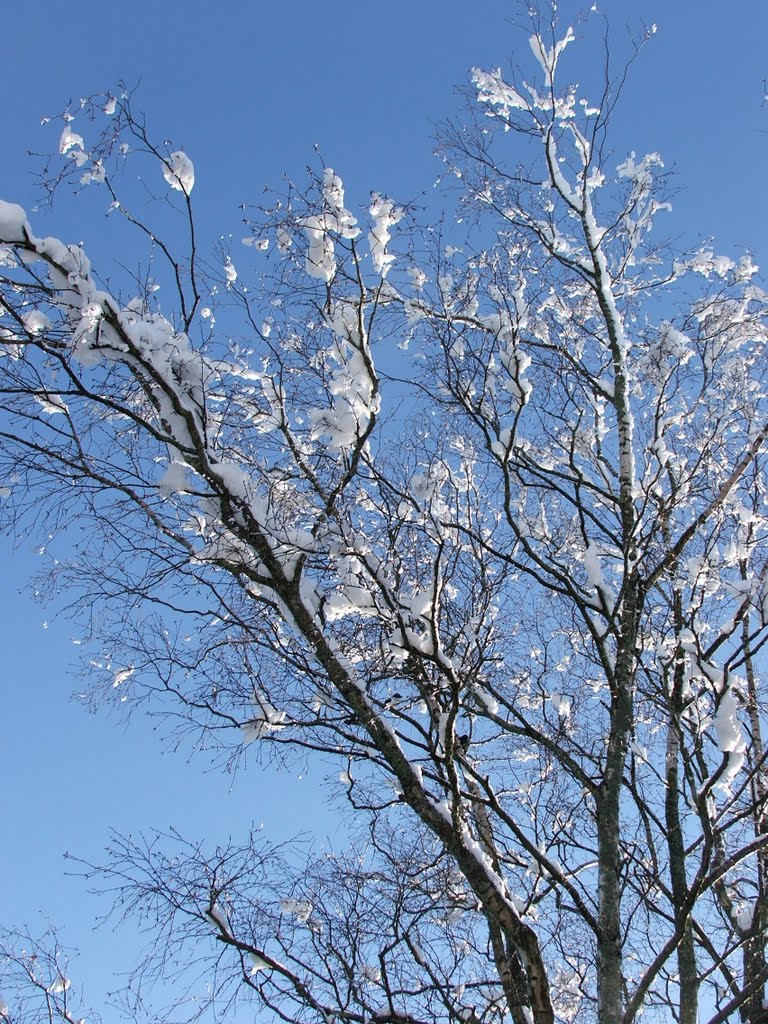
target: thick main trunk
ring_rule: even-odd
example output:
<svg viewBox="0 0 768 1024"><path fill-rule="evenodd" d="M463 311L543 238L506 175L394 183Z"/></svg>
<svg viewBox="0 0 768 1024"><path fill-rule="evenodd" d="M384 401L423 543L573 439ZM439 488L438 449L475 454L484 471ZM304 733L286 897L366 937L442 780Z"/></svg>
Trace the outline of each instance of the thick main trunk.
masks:
<svg viewBox="0 0 768 1024"><path fill-rule="evenodd" d="M451 854L480 903L493 941L495 963L513 1021L517 1024L555 1024L547 972L536 933L529 923L523 921L511 901L503 892L503 877L495 875L486 855L481 856L465 842L466 838L441 811L424 789L422 780L406 757L394 735L372 709L366 696L341 662L315 622L313 614L303 605L298 585L286 581L274 587L290 609L294 622L311 646L330 680L355 713L400 784L404 800ZM274 556L266 549L265 562ZM275 563L275 576L280 571Z"/></svg>
<svg viewBox="0 0 768 1024"><path fill-rule="evenodd" d="M667 829L667 842L669 851L671 886L674 908L675 926L682 933L677 952L680 997L679 1006L679 1024L698 1024L698 996L699 982L693 934L686 907L688 895L685 848L679 811L680 790L679 785L679 741L676 720L669 723L666 765L665 821Z"/></svg>
<svg viewBox="0 0 768 1024"><path fill-rule="evenodd" d="M624 770L632 727L638 620L641 603L641 588L635 565L635 515L634 501L635 479L632 413L629 400L629 384L626 360L628 348L623 324L614 293L606 254L601 248L603 236L597 229L589 193L586 189L582 198L582 222L584 237L592 259L595 295L603 317L613 368L614 382L612 401L616 417L616 443L619 485L618 504L626 575L621 610L617 621L615 667L611 675L611 707L605 766L597 803L598 853L598 913L599 931L597 964L598 1018L600 1024L617 1024L622 1018L625 988L622 967L620 810Z"/></svg>
<svg viewBox="0 0 768 1024"><path fill-rule="evenodd" d="M621 916L620 790L627 745L627 732L614 724L608 746L606 768L597 806L598 850L598 911L599 933L597 952L598 1019L601 1024L616 1024L622 1017L624 986L622 967ZM614 722L627 713L622 709L614 715Z"/></svg>
<svg viewBox="0 0 768 1024"><path fill-rule="evenodd" d="M622 896L621 801L624 771L632 729L637 621L640 596L639 583L636 576L631 576L627 582L612 691L610 726L604 772L597 803L598 855L598 915L599 933L597 959L598 1021L602 1024L616 1024L622 1019L625 993L623 970L621 903Z"/></svg>
<svg viewBox="0 0 768 1024"><path fill-rule="evenodd" d="M768 927L768 856L762 848L757 855L757 890L754 900L754 909L750 936L744 944L743 963L743 987L749 990L754 984L754 991L747 1000L742 1012L743 1019L751 1024L764 1024L768 1019L768 1012L765 1008L765 981L768 959L766 955L766 931ZM756 677L750 639L750 615L745 615L742 625L742 639L746 657L745 664L747 683L747 706L750 729L750 759L752 773L753 821L755 836L759 838L768 834L765 805L767 796L765 754L759 708ZM748 578L746 561L741 567L742 578Z"/></svg>
<svg viewBox="0 0 768 1024"><path fill-rule="evenodd" d="M679 775L680 741L680 719L683 711L684 661L682 653L678 651L673 671L668 724L665 775L665 819L670 868L670 877L676 929L682 933L677 952L680 997L679 1006L679 1024L697 1024L699 980L693 934L687 909L687 902L689 894L686 870L686 857L680 809L681 796ZM674 614L676 635L680 637L683 631L682 605L679 593L674 594Z"/></svg>

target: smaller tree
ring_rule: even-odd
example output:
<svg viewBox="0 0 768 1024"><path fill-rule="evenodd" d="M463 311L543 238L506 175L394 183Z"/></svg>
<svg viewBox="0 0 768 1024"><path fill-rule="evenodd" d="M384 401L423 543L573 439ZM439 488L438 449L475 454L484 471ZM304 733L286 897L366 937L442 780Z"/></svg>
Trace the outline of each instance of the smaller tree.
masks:
<svg viewBox="0 0 768 1024"><path fill-rule="evenodd" d="M32 1024L44 1020L66 1024L83 1024L82 1005L71 987L70 966L70 954L60 943L57 933L50 928L42 935L34 938L27 933L8 929L0 929L0 1021L4 1024ZM88 1019L98 1022L100 1018L88 1011Z"/></svg>

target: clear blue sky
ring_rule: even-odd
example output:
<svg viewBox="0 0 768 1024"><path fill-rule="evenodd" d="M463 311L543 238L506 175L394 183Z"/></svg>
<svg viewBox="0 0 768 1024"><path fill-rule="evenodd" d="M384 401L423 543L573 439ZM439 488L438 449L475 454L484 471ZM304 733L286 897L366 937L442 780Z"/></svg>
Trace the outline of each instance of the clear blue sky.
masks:
<svg viewBox="0 0 768 1024"><path fill-rule="evenodd" d="M504 67L515 46L521 62L530 59L524 39L508 25L517 8L500 0L390 0L385 4L346 0L214 4L197 0L137 0L131 5L73 5L45 1L3 4L2 65L4 74L0 198L32 206L34 190L27 150L42 150L56 143L38 122L81 96L141 80L137 105L146 108L158 137L170 139L196 161L196 201L208 235L240 233L238 203L258 200L263 186L316 162L313 144L344 179L352 203L377 189L402 202L428 190L441 169L431 154L434 124L457 109L453 86L466 83L469 66ZM91 716L67 698L79 683L67 674L75 659L66 621L41 625L51 615L19 591L35 567L34 545L25 539L14 557L7 542L3 550L0 711L4 784L0 854L0 921L37 926L39 910L64 927L66 939L84 950L82 973L94 998L114 985L108 975L130 956L109 931L94 939L89 930L99 906L86 898L80 881L64 878L63 850L97 857L110 826L124 831L173 825L194 837L243 834L253 818L282 838L310 823L321 835L334 833L334 823L315 795L317 771L267 772L254 764L237 778L210 771L210 761L185 747L174 753L149 721L122 722L116 714ZM607 0L599 5L613 26L619 54L625 24L657 23L658 31L633 70L613 137L617 164L629 150L659 152L680 174L669 231L686 240L714 235L727 253L750 247L760 263L767 260L768 110L760 107L767 72L768 4L754 0L727 5L721 0ZM589 20L576 33L592 37L568 51L568 74L585 82L598 53ZM80 241L77 222L68 208L36 230Z"/></svg>

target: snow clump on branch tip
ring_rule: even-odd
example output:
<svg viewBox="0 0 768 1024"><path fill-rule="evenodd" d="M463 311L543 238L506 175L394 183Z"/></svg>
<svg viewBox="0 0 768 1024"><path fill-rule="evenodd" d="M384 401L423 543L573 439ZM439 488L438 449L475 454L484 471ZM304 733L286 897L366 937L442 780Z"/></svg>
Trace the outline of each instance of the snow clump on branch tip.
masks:
<svg viewBox="0 0 768 1024"><path fill-rule="evenodd" d="M0 238L6 243L23 242L32 232L24 209L20 205L0 200Z"/></svg>
<svg viewBox="0 0 768 1024"><path fill-rule="evenodd" d="M329 283L334 277L336 270L335 248L333 240L330 236L331 231L343 238L352 239L360 234L356 219L344 206L344 192L342 180L331 168L326 168L324 172L322 190L324 210L321 214L301 218L298 223L304 229L309 244L305 261L305 269L309 276Z"/></svg>
<svg viewBox="0 0 768 1024"><path fill-rule="evenodd" d="M510 109L530 110L529 104L515 89L504 82L500 68L491 72L485 72L478 68L473 68L471 73L473 83L477 89L479 102L489 104L500 109L504 117L507 117Z"/></svg>
<svg viewBox="0 0 768 1024"><path fill-rule="evenodd" d="M392 201L374 192L371 197L370 213L373 220L373 224L368 237L370 246L370 250L374 271L383 277L387 275L389 268L396 258L393 254L387 253L386 249L391 237L390 228L402 219L404 210L395 206Z"/></svg>
<svg viewBox="0 0 768 1024"><path fill-rule="evenodd" d="M252 700L254 708L254 715L240 726L243 737L243 741L247 744L262 739L270 733L278 731L285 727L286 713L277 709L262 695L255 690Z"/></svg>
<svg viewBox="0 0 768 1024"><path fill-rule="evenodd" d="M729 683L721 694L713 720L718 749L724 755L724 768L719 780L719 786L727 791L744 763L746 756L746 741L738 720L739 704L733 691L733 686Z"/></svg>
<svg viewBox="0 0 768 1024"><path fill-rule="evenodd" d="M175 190L182 191L188 196L194 187L195 179L194 167L192 162L184 152L179 150L172 153L162 160L163 174L167 183Z"/></svg>

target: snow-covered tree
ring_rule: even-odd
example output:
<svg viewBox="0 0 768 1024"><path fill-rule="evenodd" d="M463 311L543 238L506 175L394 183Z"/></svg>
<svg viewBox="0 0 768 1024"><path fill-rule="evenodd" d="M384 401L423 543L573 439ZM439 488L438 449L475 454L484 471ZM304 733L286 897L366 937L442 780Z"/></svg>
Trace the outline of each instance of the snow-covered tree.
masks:
<svg viewBox="0 0 768 1024"><path fill-rule="evenodd" d="M106 96L65 117L50 187L73 181L106 195L112 212L154 247L153 275L108 285L80 246L40 236L20 206L0 201L0 308L3 512L8 527L68 533L72 556L51 568L55 587L86 613L105 658L92 662L98 687L154 703L211 743L322 758L350 807L350 852L301 860L254 839L242 848L188 845L176 836L116 841L104 870L121 906L156 928L154 969L193 953L216 1000L252 998L282 1021L513 1024L590 1021L761 1019L766 980L767 849L762 648L768 636L765 453L768 425L767 299L748 255L734 262L708 247L675 253L655 222L669 210L660 155L613 157L606 138L618 86L589 101L560 79L573 31L536 30L525 72L473 71L474 111L443 130L441 154L458 189L461 228L418 227L415 213L376 193L366 211L351 211L334 169L249 216L243 255L222 248L203 257L195 236L193 163L184 152L155 144L127 95ZM131 186L132 165L167 199L152 222Z"/></svg>

